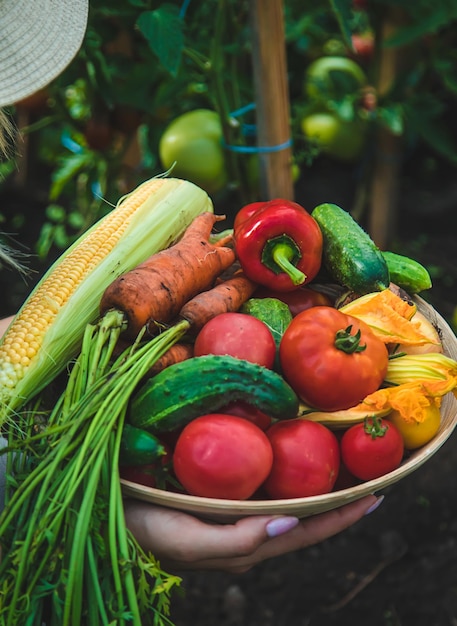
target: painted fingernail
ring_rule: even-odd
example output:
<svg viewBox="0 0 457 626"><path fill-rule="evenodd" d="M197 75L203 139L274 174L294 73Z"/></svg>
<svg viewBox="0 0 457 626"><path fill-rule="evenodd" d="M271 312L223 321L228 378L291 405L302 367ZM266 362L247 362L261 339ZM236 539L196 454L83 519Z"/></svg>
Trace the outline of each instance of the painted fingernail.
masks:
<svg viewBox="0 0 457 626"><path fill-rule="evenodd" d="M375 502L366 510L365 515L367 515L375 511L380 505L383 501L384 499L384 495L380 495Z"/></svg>
<svg viewBox="0 0 457 626"><path fill-rule="evenodd" d="M296 527L299 523L299 519L295 517L282 517L271 520L266 526L266 531L268 536L272 538L286 533Z"/></svg>

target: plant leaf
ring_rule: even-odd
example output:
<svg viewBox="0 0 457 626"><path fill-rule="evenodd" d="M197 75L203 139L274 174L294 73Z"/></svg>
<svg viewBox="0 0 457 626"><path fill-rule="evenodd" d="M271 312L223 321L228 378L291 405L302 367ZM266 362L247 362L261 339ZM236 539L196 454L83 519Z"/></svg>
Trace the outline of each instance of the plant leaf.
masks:
<svg viewBox="0 0 457 626"><path fill-rule="evenodd" d="M49 194L50 200L55 201L60 195L64 187L75 177L77 173L93 164L93 155L87 151L80 154L73 154L62 160L61 167L53 172L52 183Z"/></svg>
<svg viewBox="0 0 457 626"><path fill-rule="evenodd" d="M180 64L182 52L184 46L183 21L179 16L178 7L168 4L164 4L156 10L143 12L137 20L137 26L147 41L151 49L157 56L162 64L172 76L176 76Z"/></svg>
<svg viewBox="0 0 457 626"><path fill-rule="evenodd" d="M330 0L330 5L339 24L343 36L347 44L352 48L352 41L351 37L352 33L351 23L352 15L352 0Z"/></svg>

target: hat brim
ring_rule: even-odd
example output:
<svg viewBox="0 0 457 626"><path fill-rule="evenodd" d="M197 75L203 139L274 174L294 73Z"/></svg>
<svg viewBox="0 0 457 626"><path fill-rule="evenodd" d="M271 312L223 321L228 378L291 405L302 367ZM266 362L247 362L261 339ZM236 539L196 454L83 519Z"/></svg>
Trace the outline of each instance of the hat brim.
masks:
<svg viewBox="0 0 457 626"><path fill-rule="evenodd" d="M80 48L86 31L88 15L88 0L1 0L0 5L0 106L12 105L51 83L70 63Z"/></svg>

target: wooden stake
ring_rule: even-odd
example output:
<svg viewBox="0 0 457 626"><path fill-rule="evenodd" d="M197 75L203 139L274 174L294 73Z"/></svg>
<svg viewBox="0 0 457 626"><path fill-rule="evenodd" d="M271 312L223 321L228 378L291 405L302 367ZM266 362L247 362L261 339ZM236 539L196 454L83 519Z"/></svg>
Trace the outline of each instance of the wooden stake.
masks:
<svg viewBox="0 0 457 626"><path fill-rule="evenodd" d="M283 198L293 200L293 185L291 173L290 114L284 29L283 6L281 0L251 0L252 55L256 101L257 144L259 148L261 199ZM262 151L262 148L274 148L268 151Z"/></svg>
<svg viewBox="0 0 457 626"><path fill-rule="evenodd" d="M393 134L386 128L382 127L378 131L377 136L376 153L372 178L371 199L371 204L368 217L368 230L372 238L381 249L386 249L396 233L397 220L398 187L403 144L402 138ZM377 87L377 91L380 97L388 93L408 58L405 48L397 47L385 47L381 49ZM381 32L381 43L389 39L405 22L405 15L403 11L394 7L389 11L385 17Z"/></svg>

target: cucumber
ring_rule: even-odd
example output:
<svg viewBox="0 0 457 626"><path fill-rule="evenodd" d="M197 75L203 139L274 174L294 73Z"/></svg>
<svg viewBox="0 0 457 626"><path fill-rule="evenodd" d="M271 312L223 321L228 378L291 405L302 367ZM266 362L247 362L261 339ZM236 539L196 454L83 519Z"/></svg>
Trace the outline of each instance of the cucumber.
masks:
<svg viewBox="0 0 457 626"><path fill-rule="evenodd" d="M132 398L129 421L134 425L156 433L172 431L182 427L196 417L209 413L216 412L230 401L242 400L274 418L287 419L297 417L299 402L297 395L279 374L262 366L226 355L206 355L191 358L170 366L145 383Z"/></svg>
<svg viewBox="0 0 457 626"><path fill-rule="evenodd" d="M154 435L143 429L135 427L128 423L124 423L123 429L121 437L119 457L119 465L124 466L138 466L152 463L165 454L165 448L161 443Z"/></svg>
<svg viewBox="0 0 457 626"><path fill-rule="evenodd" d="M361 295L377 291L381 291L389 287L390 279L387 263L383 255L371 238L353 218L349 213L338 206L330 203L325 203L316 207L312 212L312 216L317 222L322 232L323 238L323 264L329 273L336 282Z"/></svg>
<svg viewBox="0 0 457 626"><path fill-rule="evenodd" d="M382 253L386 261L388 267L391 282L411 294L415 294L428 289L432 288L432 283L430 275L427 269L418 262L406 256L388 251L383 251Z"/></svg>

